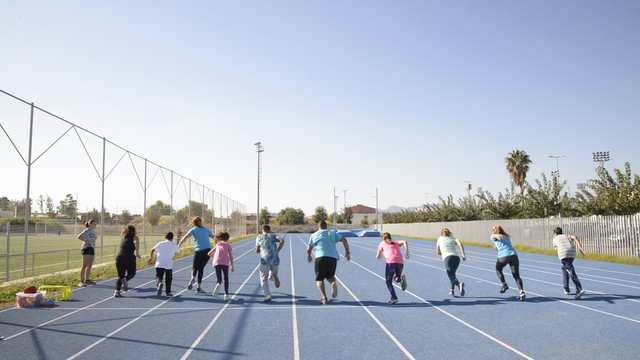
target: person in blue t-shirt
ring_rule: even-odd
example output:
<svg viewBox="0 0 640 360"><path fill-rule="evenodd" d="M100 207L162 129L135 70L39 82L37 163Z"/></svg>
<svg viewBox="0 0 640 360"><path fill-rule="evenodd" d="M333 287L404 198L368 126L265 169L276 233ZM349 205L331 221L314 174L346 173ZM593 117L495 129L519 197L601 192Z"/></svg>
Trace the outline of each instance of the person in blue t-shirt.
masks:
<svg viewBox="0 0 640 360"><path fill-rule="evenodd" d="M496 272L499 278L502 283L502 287L499 293L505 293L509 288L505 280L503 273L503 269L506 265L510 265L511 271L520 291L519 296L519 301L524 301L526 296L523 288L523 284L519 274L519 259L517 253L511 243L509 234L507 234L502 227L497 225L492 228L492 234L491 239L494 243L493 249L498 251L498 258L496 264Z"/></svg>
<svg viewBox="0 0 640 360"><path fill-rule="evenodd" d="M321 296L320 304L328 304L328 301L325 289L324 281L325 279L331 283L332 291L332 297L336 299L338 292L335 275L335 271L337 267L337 262L339 258L339 254L336 246L337 242L343 242L346 251L345 260L350 261L350 255L348 242L345 238L336 232L327 230L327 222L321 221L318 225L318 230L311 237L308 243L307 251L308 263L312 261L311 253L314 248L316 257L315 262L316 283Z"/></svg>
<svg viewBox="0 0 640 360"><path fill-rule="evenodd" d="M192 275L189 283L187 287L190 291L192 289L197 277L197 286L196 293L204 293L201 287L204 271L204 269L209 260L208 254L211 249L209 238L214 238L213 233L207 228L202 226L202 219L199 217L194 217L191 222L192 228L185 235L178 244L179 248L189 237L194 236L194 251L195 251L192 268Z"/></svg>

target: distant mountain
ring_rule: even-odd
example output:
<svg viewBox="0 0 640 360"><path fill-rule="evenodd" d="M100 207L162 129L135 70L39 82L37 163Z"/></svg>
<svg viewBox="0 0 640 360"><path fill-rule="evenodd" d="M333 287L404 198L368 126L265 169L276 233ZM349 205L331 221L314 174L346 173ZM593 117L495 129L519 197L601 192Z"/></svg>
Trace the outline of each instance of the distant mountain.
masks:
<svg viewBox="0 0 640 360"><path fill-rule="evenodd" d="M393 205L393 206L390 207L386 209L382 210L383 212L394 213L398 213L404 211L412 211L418 208L419 207L413 207L405 208Z"/></svg>

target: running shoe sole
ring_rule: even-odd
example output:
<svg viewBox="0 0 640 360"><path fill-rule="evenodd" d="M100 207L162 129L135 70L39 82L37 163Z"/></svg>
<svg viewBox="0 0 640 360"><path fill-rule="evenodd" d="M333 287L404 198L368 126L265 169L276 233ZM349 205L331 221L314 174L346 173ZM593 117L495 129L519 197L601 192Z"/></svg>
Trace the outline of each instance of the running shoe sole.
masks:
<svg viewBox="0 0 640 360"><path fill-rule="evenodd" d="M163 288L163 283L159 283L157 286L157 296L161 296Z"/></svg>
<svg viewBox="0 0 640 360"><path fill-rule="evenodd" d="M275 287L278 288L280 287L280 281L277 275L278 274L273 274L273 279Z"/></svg>
<svg viewBox="0 0 640 360"><path fill-rule="evenodd" d="M121 283L122 285L122 290L126 292L128 291L128 282L126 278L123 278Z"/></svg>
<svg viewBox="0 0 640 360"><path fill-rule="evenodd" d="M217 297L218 294L220 289L220 284L216 284L216 285L212 294L213 297Z"/></svg>
<svg viewBox="0 0 640 360"><path fill-rule="evenodd" d="M336 298L338 295L338 293L337 282L334 282L331 284L332 288L332 294L331 292L332 298Z"/></svg>
<svg viewBox="0 0 640 360"><path fill-rule="evenodd" d="M460 283L460 295L462 298L465 294L465 290L464 288L465 284L464 283Z"/></svg>
<svg viewBox="0 0 640 360"><path fill-rule="evenodd" d="M505 284L506 285L503 285L500 291L500 293L505 293L509 288L509 286Z"/></svg>
<svg viewBox="0 0 640 360"><path fill-rule="evenodd" d="M401 277L401 287L403 291L407 291L406 290L408 286L407 282L406 277L407 276L403 275Z"/></svg>
<svg viewBox="0 0 640 360"><path fill-rule="evenodd" d="M584 290L579 290L581 291L577 292L574 298L575 299L577 300L580 299L585 292Z"/></svg>

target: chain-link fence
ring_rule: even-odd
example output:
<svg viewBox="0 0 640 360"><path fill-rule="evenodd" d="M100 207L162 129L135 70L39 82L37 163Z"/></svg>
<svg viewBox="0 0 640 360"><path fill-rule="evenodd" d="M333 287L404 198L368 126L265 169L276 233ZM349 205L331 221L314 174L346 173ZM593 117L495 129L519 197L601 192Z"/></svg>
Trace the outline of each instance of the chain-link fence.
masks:
<svg viewBox="0 0 640 360"><path fill-rule="evenodd" d="M112 253L123 225L130 223L136 226L141 242L141 253L146 252L170 230L177 235L186 233L192 216L201 216L204 225L214 231L228 231L232 237L246 234L246 206L186 177L134 153L108 140L12 95L0 89L0 212L0 267L0 281L77 267L81 265L80 242L75 237L85 228L84 221L95 218L99 224L95 263L113 261ZM25 227L25 218L29 218L29 226Z"/></svg>
<svg viewBox="0 0 640 360"><path fill-rule="evenodd" d="M491 243L490 237L493 225L500 225L512 238L513 244L521 244L543 249L553 249L553 232L556 227L562 227L563 233L576 235L580 240L586 252L632 257L640 257L640 215L632 216L596 216L580 218L517 219L509 220L476 221L435 223L383 224L382 231L401 236L428 238L438 238L443 228L449 228L455 237L465 241L480 243Z"/></svg>

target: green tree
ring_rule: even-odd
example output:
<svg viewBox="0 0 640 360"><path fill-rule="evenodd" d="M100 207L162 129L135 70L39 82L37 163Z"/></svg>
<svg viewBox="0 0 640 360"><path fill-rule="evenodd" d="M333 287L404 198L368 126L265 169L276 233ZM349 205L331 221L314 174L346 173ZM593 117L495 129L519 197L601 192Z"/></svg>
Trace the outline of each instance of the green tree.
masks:
<svg viewBox="0 0 640 360"><path fill-rule="evenodd" d="M260 224L263 225L268 225L271 217L269 211L267 207L265 207L261 209L260 214Z"/></svg>
<svg viewBox="0 0 640 360"><path fill-rule="evenodd" d="M563 191L566 181L559 183L558 178L554 176L551 181L548 181L544 173L541 173L542 181L535 179L538 189L535 189L527 184L527 193L525 207L526 217L531 218L545 218L553 216L563 215L563 209L570 206L570 202L567 193Z"/></svg>
<svg viewBox="0 0 640 360"><path fill-rule="evenodd" d="M318 224L322 221L326 221L328 216L326 208L323 206L319 206L315 208L315 214L313 215L313 219L314 223ZM330 219L333 220L333 219L334 218Z"/></svg>
<svg viewBox="0 0 640 360"><path fill-rule="evenodd" d="M275 220L276 225L299 225L305 223L304 219L305 215L301 209L294 209L289 207L280 211Z"/></svg>
<svg viewBox="0 0 640 360"><path fill-rule="evenodd" d="M171 208L170 204L165 204L160 200L158 200L146 210L147 222L153 226L157 226L160 219L163 215L171 215Z"/></svg>
<svg viewBox="0 0 640 360"><path fill-rule="evenodd" d="M361 225L365 228L367 228L369 224L369 223L368 219L365 218L361 220L360 225Z"/></svg>
<svg viewBox="0 0 640 360"><path fill-rule="evenodd" d="M529 156L525 151L518 150L514 150L507 155L509 156L505 158L506 171L510 176L515 185L519 187L521 196L523 195L525 187L527 173L529 169L529 166L532 162Z"/></svg>
<svg viewBox="0 0 640 360"><path fill-rule="evenodd" d="M133 219L133 217L129 210L126 210L126 209L122 211L119 218L119 223L123 225L126 225L130 223Z"/></svg>
<svg viewBox="0 0 640 360"><path fill-rule="evenodd" d="M46 203L43 195L40 195L36 201L37 204L41 214L45 213L44 212L45 205Z"/></svg>
<svg viewBox="0 0 640 360"><path fill-rule="evenodd" d="M618 169L614 169L615 177L611 176L605 168L601 166L596 169L598 179L588 181L586 187L588 188L576 194L576 203L581 212L588 215L631 215L640 212L640 177L636 174L631 173L630 163L626 162L624 173Z"/></svg>
<svg viewBox="0 0 640 360"><path fill-rule="evenodd" d="M353 214L351 208L347 207L343 209L342 217L343 223L350 224L352 223Z"/></svg>
<svg viewBox="0 0 640 360"><path fill-rule="evenodd" d="M8 211L10 210L11 202L6 196L2 196L4 197L0 198L0 210L3 211Z"/></svg>
<svg viewBox="0 0 640 360"><path fill-rule="evenodd" d="M73 197L71 194L67 194L65 198L65 199L60 201L60 205L58 207L58 213L61 214L65 214L71 218L74 218L76 214L77 210L77 202Z"/></svg>
<svg viewBox="0 0 640 360"><path fill-rule="evenodd" d="M504 194L499 191L497 201L492 194L487 191L479 192L478 196L482 210L482 219L487 220L514 219L519 218L522 213L522 206L518 199L518 195L515 191L515 185L512 181L510 189L506 189Z"/></svg>
<svg viewBox="0 0 640 360"><path fill-rule="evenodd" d="M51 197L47 196L46 203L46 208L47 216L50 220L51 219L55 218L56 212L55 206Z"/></svg>
<svg viewBox="0 0 640 360"><path fill-rule="evenodd" d="M189 204L176 212L176 221L181 224L189 223L193 217L199 216L202 218L204 226L208 226L213 223L213 219L215 214L214 211L209 209L208 205L198 202L191 200Z"/></svg>

